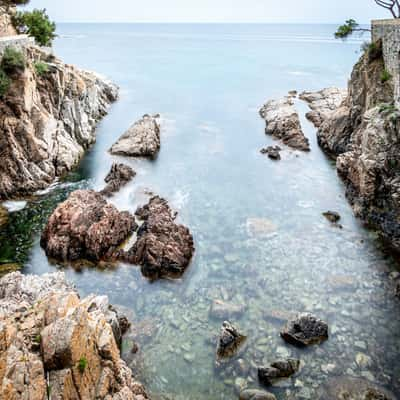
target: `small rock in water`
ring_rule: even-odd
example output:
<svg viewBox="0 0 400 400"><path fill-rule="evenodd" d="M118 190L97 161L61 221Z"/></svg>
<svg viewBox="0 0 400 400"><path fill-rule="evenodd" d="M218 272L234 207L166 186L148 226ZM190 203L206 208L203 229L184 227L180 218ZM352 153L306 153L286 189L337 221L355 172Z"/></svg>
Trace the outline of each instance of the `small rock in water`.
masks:
<svg viewBox="0 0 400 400"><path fill-rule="evenodd" d="M281 158L280 154L281 148L278 146L268 146L267 148L263 148L260 150L261 154L267 154L270 159L275 160L280 160Z"/></svg>
<svg viewBox="0 0 400 400"><path fill-rule="evenodd" d="M341 218L340 214L336 212L332 211L327 211L322 214L325 218L335 226L339 228L342 228L342 224L341 226L338 222Z"/></svg>
<svg viewBox="0 0 400 400"><path fill-rule="evenodd" d="M122 187L128 183L129 181L133 179L136 173L132 168L122 163L113 163L109 173L108 174L105 179L106 184L107 183L106 187L99 193L108 197L109 197L116 192Z"/></svg>
<svg viewBox="0 0 400 400"><path fill-rule="evenodd" d="M300 361L296 359L289 359L277 361L266 367L258 367L258 375L260 382L268 386L272 385L275 381L281 378L285 378L289 377L294 374L299 370L300 365Z"/></svg>
<svg viewBox="0 0 400 400"><path fill-rule="evenodd" d="M238 317L242 315L245 309L244 305L238 305L221 301L222 300L214 300L211 306L210 313L211 317L222 319L227 319L233 317Z"/></svg>
<svg viewBox="0 0 400 400"><path fill-rule="evenodd" d="M276 398L273 394L266 391L261 390L257 389L248 389L244 390L240 393L239 400L276 400Z"/></svg>
<svg viewBox="0 0 400 400"><path fill-rule="evenodd" d="M220 335L218 339L217 348L217 366L219 366L220 362L224 359L233 357L238 351L243 344L246 339L246 337L239 332L237 328L233 326L230 322L226 321L222 325Z"/></svg>
<svg viewBox="0 0 400 400"><path fill-rule="evenodd" d="M280 333L282 338L289 343L301 347L320 343L328 338L328 324L309 313L298 314L296 319L289 321Z"/></svg>
<svg viewBox="0 0 400 400"><path fill-rule="evenodd" d="M356 356L356 361L357 365L361 368L365 368L371 365L372 363L372 362L371 358L367 355L363 353L358 353Z"/></svg>

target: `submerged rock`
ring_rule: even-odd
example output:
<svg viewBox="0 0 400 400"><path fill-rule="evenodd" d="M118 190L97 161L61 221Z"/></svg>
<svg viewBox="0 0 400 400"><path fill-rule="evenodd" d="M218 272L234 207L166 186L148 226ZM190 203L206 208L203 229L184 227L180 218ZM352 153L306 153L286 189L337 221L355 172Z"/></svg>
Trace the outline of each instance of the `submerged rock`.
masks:
<svg viewBox="0 0 400 400"><path fill-rule="evenodd" d="M258 367L258 376L261 383L268 386L272 385L275 381L281 378L285 378L289 377L294 374L299 370L300 365L300 361L296 359L289 359L285 360L280 360L273 363L266 367Z"/></svg>
<svg viewBox="0 0 400 400"><path fill-rule="evenodd" d="M110 149L110 153L115 155L148 157L153 158L156 156L160 148L160 127L158 121L159 115L152 116L145 114L143 118L133 124L117 141Z"/></svg>
<svg viewBox="0 0 400 400"><path fill-rule="evenodd" d="M310 151L309 141L305 136L301 128L300 119L295 107L293 99L290 97L286 97L281 99L268 101L260 110L260 115L266 122L266 133L278 139L282 140L282 142L293 149L305 151Z"/></svg>
<svg viewBox="0 0 400 400"><path fill-rule="evenodd" d="M217 344L216 357L217 355L216 365L219 366L225 359L230 358L236 355L238 351L244 343L247 338L239 332L237 328L233 326L230 322L226 321L222 325L220 333Z"/></svg>
<svg viewBox="0 0 400 400"><path fill-rule="evenodd" d="M276 400L276 398L273 394L263 390L255 389L246 389L240 392L239 400Z"/></svg>
<svg viewBox="0 0 400 400"><path fill-rule="evenodd" d="M345 99L347 95L347 90L333 87L327 88L315 92L305 91L300 94L299 98L307 102L309 106L312 111L308 112L306 116L316 127L320 127L325 120L331 116L334 111L342 104Z"/></svg>
<svg viewBox="0 0 400 400"><path fill-rule="evenodd" d="M276 160L280 160L281 158L280 154L281 148L278 146L269 146L266 148L264 148L259 151L263 154L267 154L270 159Z"/></svg>
<svg viewBox="0 0 400 400"><path fill-rule="evenodd" d="M299 314L295 319L289 321L280 333L281 337L287 342L300 347L320 343L328 338L328 325L323 321L308 313Z"/></svg>
<svg viewBox="0 0 400 400"><path fill-rule="evenodd" d="M233 317L239 317L244 313L245 309L245 305L238 305L230 303L225 302L221 300L213 300L210 311L210 316L214 318L227 319Z"/></svg>
<svg viewBox="0 0 400 400"><path fill-rule="evenodd" d="M19 273L12 273L0 280L0 364L2 373L0 375L0 398L20 400L27 399L46 399L50 389L52 399L96 399L119 400L123 399L142 400L148 398L143 386L132 378L132 373L121 357L110 321L110 311L107 299L94 296L81 300L76 292L66 281L63 273L46 274L42 276L24 276Z"/></svg>
<svg viewBox="0 0 400 400"><path fill-rule="evenodd" d="M127 212L120 212L112 205L108 203L101 194L91 190L79 190L70 194L67 200L59 205L50 217L41 237L41 245L48 256L63 261L71 261L81 259L86 259L95 261L111 259L115 250L137 227L133 216Z"/></svg>
<svg viewBox="0 0 400 400"><path fill-rule="evenodd" d="M270 220L266 218L260 218L252 217L247 219L246 224L247 232L249 236L257 237L260 236L260 237L269 235L277 230L277 225L273 222Z"/></svg>
<svg viewBox="0 0 400 400"><path fill-rule="evenodd" d="M135 177L136 173L132 168L122 163L113 163L109 173L104 180L107 184L106 186L100 193L108 197L112 196L116 192L117 192L130 181Z"/></svg>
<svg viewBox="0 0 400 400"><path fill-rule="evenodd" d="M164 277L176 277L181 275L189 265L194 251L193 237L188 228L175 222L176 214L172 212L166 200L156 196L151 198L148 204L140 208L136 212L136 216L144 222L140 227L137 234L137 240L130 250L123 254L122 258L129 262L140 265L143 275L151 279L156 279Z"/></svg>

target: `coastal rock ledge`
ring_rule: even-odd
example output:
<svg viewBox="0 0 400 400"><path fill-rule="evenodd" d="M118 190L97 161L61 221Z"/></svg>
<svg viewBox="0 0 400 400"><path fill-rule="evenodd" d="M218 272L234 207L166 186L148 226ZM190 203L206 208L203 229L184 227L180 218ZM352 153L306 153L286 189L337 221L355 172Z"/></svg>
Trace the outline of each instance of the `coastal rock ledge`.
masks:
<svg viewBox="0 0 400 400"><path fill-rule="evenodd" d="M97 123L107 112L108 105L117 99L118 91L116 86L104 78L94 73L81 70L66 64L40 48L32 45L21 49L25 53L26 67L22 70L13 71L11 85L7 94L0 99L0 124L1 128L0 143L1 152L0 177L0 199L23 196L45 188L58 177L71 170L78 162L84 153L95 140L95 128ZM34 68L38 63L44 63L47 67L46 72L40 73Z"/></svg>
<svg viewBox="0 0 400 400"><path fill-rule="evenodd" d="M109 304L107 297L93 295L81 300L73 287L66 282L63 273L46 274L42 276L24 276L18 272L7 275L0 280L0 398L17 400L30 399L34 400L57 399L80 400L102 399L107 400L143 400L148 399L145 389L141 384L133 379L131 371L120 357L120 351L117 344L125 326L118 321L124 321Z"/></svg>

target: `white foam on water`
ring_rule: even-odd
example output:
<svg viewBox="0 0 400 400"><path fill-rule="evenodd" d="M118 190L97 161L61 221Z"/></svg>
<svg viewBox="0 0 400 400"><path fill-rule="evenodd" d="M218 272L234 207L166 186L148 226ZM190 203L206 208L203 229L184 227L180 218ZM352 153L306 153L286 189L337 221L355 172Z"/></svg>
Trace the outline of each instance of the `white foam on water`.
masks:
<svg viewBox="0 0 400 400"><path fill-rule="evenodd" d="M27 206L27 201L5 201L1 204L8 210L6 211L10 212L10 213L19 211L23 209Z"/></svg>

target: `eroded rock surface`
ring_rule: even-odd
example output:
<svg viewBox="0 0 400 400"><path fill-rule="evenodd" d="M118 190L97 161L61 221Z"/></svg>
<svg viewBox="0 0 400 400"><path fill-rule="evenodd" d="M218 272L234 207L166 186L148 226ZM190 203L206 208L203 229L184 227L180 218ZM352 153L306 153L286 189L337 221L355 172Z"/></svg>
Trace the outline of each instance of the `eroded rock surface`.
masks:
<svg viewBox="0 0 400 400"><path fill-rule="evenodd" d="M174 277L179 276L185 271L191 260L194 250L193 238L188 228L175 222L176 214L170 208L167 201L157 196L150 198L149 203L137 210L136 215L143 223L140 227L137 234L137 240L130 250L125 253L122 258L131 263L141 265L142 274L151 279L156 279L164 277Z"/></svg>
<svg viewBox="0 0 400 400"><path fill-rule="evenodd" d="M105 79L91 72L82 71L49 55L38 47L32 46L25 49L27 64L26 70L18 70L13 73L11 86L7 93L0 101L0 124L1 128L0 143L1 152L0 175L0 199L31 194L35 191L46 188L55 178L64 174L75 166L84 153L95 140L95 124L106 114L109 104L117 98L117 87ZM48 72L38 75L33 64L38 61L48 64Z"/></svg>
<svg viewBox="0 0 400 400"><path fill-rule="evenodd" d="M133 124L117 141L111 148L110 151L114 155L146 157L154 158L160 150L160 127L158 121L159 116L144 115L143 118Z"/></svg>
<svg viewBox="0 0 400 400"><path fill-rule="evenodd" d="M347 96L347 89L341 89L333 87L327 88L314 92L306 91L302 92L299 97L303 100L307 102L311 110L311 111L306 114L306 116L316 127L320 127L323 122L332 115L333 112L337 110L339 106L343 103Z"/></svg>
<svg viewBox="0 0 400 400"><path fill-rule="evenodd" d="M70 261L84 259L96 261L110 259L117 248L137 227L134 217L128 212L120 212L112 205L108 203L101 194L91 190L79 190L70 194L69 198L58 206L51 216L42 234L41 245L48 256L63 261Z"/></svg>
<svg viewBox="0 0 400 400"><path fill-rule="evenodd" d="M270 135L282 141L286 145L296 150L309 151L310 149L309 142L302 130L298 113L292 97L285 97L278 100L270 100L259 111L260 115L266 122L266 134Z"/></svg>
<svg viewBox="0 0 400 400"><path fill-rule="evenodd" d="M328 325L323 321L308 313L299 314L295 319L289 321L280 333L282 338L289 343L301 347L320 343L328 338Z"/></svg>
<svg viewBox="0 0 400 400"><path fill-rule="evenodd" d="M63 273L48 274L41 276L24 276L17 272L9 274L0 280L0 398L19 400L30 399L47 400L49 392L52 399L66 399L143 400L148 398L142 385L134 380L130 370L121 358L111 321L118 321L118 315L110 309L107 298L94 296L81 300L76 291L66 282Z"/></svg>
<svg viewBox="0 0 400 400"><path fill-rule="evenodd" d="M100 193L108 197L110 197L117 192L130 181L135 177L136 173L131 167L122 163L113 163L111 168L105 179L104 179L107 184L106 186Z"/></svg>
<svg viewBox="0 0 400 400"><path fill-rule="evenodd" d="M346 185L346 194L356 214L370 226L380 231L383 237L395 250L400 250L400 164L398 160L398 155L400 151L399 133L400 127L400 111L394 103L399 99L394 99L392 80L382 80L382 75L386 68L380 52L375 52L373 57L369 54L364 54L354 68L349 82L347 98L342 104L321 126L318 132L318 140L321 147L330 155L336 159L338 173Z"/></svg>

